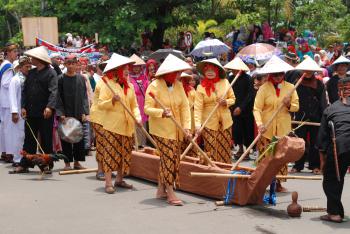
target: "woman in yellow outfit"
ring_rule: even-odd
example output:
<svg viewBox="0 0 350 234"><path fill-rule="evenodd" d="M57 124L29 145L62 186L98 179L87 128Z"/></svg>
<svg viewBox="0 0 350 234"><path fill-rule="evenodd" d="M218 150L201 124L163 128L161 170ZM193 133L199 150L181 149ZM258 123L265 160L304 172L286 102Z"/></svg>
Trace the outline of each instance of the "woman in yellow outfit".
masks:
<svg viewBox="0 0 350 234"><path fill-rule="evenodd" d="M188 100L182 84L176 79L180 78L181 71L190 69L189 65L180 59L170 54L164 61L157 71L155 80L147 87L144 111L149 117L149 122L150 134L152 134L160 152L160 158L159 181L157 193L157 198L166 198L169 204L174 205L183 205L182 201L176 197L174 190L174 186L178 181L178 173L181 150L181 143L185 137L190 137L191 119ZM170 118L172 115L187 132L187 136L183 136L182 131L176 127ZM160 107L150 95L151 92L162 104L166 106L165 111Z"/></svg>
<svg viewBox="0 0 350 234"><path fill-rule="evenodd" d="M226 72L217 59L208 59L198 63L197 66L198 71L205 77L197 88L194 106L194 115L196 131L196 134L202 134L205 152L208 152L210 158L214 161L226 163L232 163L231 157L232 137L231 127L233 123L229 107L235 103L235 96L231 87L229 91L225 97L223 97L224 93L230 86L230 84L226 78ZM201 126L218 102L220 106L205 126L202 133L198 132Z"/></svg>
<svg viewBox="0 0 350 234"><path fill-rule="evenodd" d="M264 152L270 143L273 136L280 137L284 136L291 131L291 116L290 112L297 112L299 109L299 99L296 91L294 91L291 97L286 97L295 86L285 81L284 82L285 72L294 69L292 67L276 56L273 56L258 73L263 74L268 74L268 81L263 84L259 89L256 96L253 111L256 123L262 136L260 140L257 144L257 147L260 155ZM270 126L266 129L265 125L270 118L277 109L282 102L285 106L277 115ZM277 192L283 192L287 190L281 186L282 180L277 180ZM280 171L279 175L287 175L289 171L286 164ZM269 156L267 152L262 158L259 158L258 163L265 157Z"/></svg>
<svg viewBox="0 0 350 234"><path fill-rule="evenodd" d="M141 118L133 86L128 81L129 68L128 66L135 62L128 58L114 53L103 71L107 78L107 82L114 92L115 94L112 93L106 84L101 87L98 102L98 107L101 111L100 119L104 130L104 133L102 143L105 148L103 152L103 170L105 174L105 191L108 193L114 193L116 187L121 187L131 189L132 186L123 181L123 176L129 172L131 155L133 144L133 135L135 131L135 122L120 103L123 102L129 109L137 120L139 125L141 124ZM117 171L117 177L113 187L112 180L112 171Z"/></svg>
<svg viewBox="0 0 350 234"><path fill-rule="evenodd" d="M192 75L185 72L182 72L180 78L185 92L189 102L190 111L191 115L191 134L193 134L195 133L194 114L194 104L196 92L194 88L192 87L190 83L193 78L193 76ZM197 157L198 155L197 150L193 147L191 147L191 150L186 154L190 156ZM191 142L185 139L183 142L182 147L182 151L184 151L190 143Z"/></svg>

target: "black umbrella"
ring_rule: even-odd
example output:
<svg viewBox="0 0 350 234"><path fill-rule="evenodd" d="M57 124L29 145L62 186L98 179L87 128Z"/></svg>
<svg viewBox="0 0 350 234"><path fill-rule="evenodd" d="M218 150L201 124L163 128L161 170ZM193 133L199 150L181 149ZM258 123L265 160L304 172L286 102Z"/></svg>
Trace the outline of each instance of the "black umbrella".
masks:
<svg viewBox="0 0 350 234"><path fill-rule="evenodd" d="M181 51L172 49L159 49L151 54L148 59L153 59L160 63L163 62L168 55L171 54L183 60L185 59L184 55Z"/></svg>

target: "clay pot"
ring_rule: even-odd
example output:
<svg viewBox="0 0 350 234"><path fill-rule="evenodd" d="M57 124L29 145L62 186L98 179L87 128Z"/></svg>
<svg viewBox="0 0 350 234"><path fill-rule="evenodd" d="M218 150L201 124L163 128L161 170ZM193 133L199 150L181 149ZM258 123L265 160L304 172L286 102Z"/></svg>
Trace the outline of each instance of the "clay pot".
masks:
<svg viewBox="0 0 350 234"><path fill-rule="evenodd" d="M294 191L292 194L292 202L287 208L287 212L290 217L300 217L302 212L302 208L297 202L298 197L298 193Z"/></svg>

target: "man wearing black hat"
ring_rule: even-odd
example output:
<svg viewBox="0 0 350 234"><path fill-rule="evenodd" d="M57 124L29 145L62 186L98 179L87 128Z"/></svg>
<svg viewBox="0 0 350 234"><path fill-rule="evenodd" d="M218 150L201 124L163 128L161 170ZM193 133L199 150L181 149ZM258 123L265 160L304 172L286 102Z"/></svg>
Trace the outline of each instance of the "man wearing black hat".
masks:
<svg viewBox="0 0 350 234"><path fill-rule="evenodd" d="M7 136L11 133L11 125L12 121L11 117L12 117L10 110L9 91L9 86L11 81L15 74L12 63L17 59L18 55L18 49L17 45L12 43L8 43L5 48L5 59L2 63L0 67L0 79L1 83L0 90L0 121L1 119L0 128L0 150L2 154L2 158L7 162L12 162L13 155L10 149L11 137Z"/></svg>
<svg viewBox="0 0 350 234"><path fill-rule="evenodd" d="M325 158L324 170L323 188L327 198L327 215L321 216L321 220L342 223L344 216L344 210L341 199L344 183L344 179L347 169L350 165L350 77L346 77L338 81L338 87L340 99L335 102L324 111L319 132L318 141L318 148L322 157Z"/></svg>
<svg viewBox="0 0 350 234"><path fill-rule="evenodd" d="M24 54L31 57L32 64L37 68L30 70L26 80L25 79L22 96L22 117L26 119L27 123L25 126L25 138L23 148L23 150L30 154L35 154L37 150L37 143L35 138L36 138L40 132L41 146L45 154L49 154L53 152L53 145L52 141L53 131L53 113L55 110L57 91L57 76L55 71L49 66L51 63L51 59L49 58L47 50L43 47L39 47L26 51Z"/></svg>

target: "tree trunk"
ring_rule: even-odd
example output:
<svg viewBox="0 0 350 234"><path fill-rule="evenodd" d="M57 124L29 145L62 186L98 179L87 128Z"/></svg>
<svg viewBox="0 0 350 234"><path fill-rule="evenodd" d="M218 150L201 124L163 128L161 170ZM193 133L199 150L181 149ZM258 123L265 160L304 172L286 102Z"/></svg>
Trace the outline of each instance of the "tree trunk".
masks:
<svg viewBox="0 0 350 234"><path fill-rule="evenodd" d="M274 26L273 26L275 33L277 31L277 27L278 17L279 4L277 3L276 2L275 9L274 24Z"/></svg>
<svg viewBox="0 0 350 234"><path fill-rule="evenodd" d="M8 19L8 15L6 13L6 23L9 35L8 33L8 35L9 37L7 38L12 38L13 36L11 28L11 25Z"/></svg>
<svg viewBox="0 0 350 234"><path fill-rule="evenodd" d="M153 34L151 38L152 44L152 50L154 50L154 51L161 48L163 42L164 36L165 31L167 27L167 25L163 20L167 15L171 13L171 9L173 8L168 8L167 6L163 5L164 6L160 6L157 13L158 13L158 22L156 23L157 27L153 30Z"/></svg>
<svg viewBox="0 0 350 234"><path fill-rule="evenodd" d="M268 22L271 27L271 1L269 0L268 3L267 7L268 15Z"/></svg>

